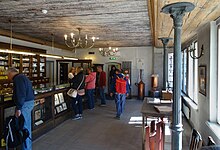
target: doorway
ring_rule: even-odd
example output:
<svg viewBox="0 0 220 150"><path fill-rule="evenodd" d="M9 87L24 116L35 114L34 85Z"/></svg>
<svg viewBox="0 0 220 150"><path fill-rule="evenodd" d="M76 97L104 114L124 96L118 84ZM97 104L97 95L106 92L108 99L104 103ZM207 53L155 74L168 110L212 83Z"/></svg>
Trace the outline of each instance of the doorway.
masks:
<svg viewBox="0 0 220 150"><path fill-rule="evenodd" d="M49 83L50 85L54 85L54 61L46 61L46 77L49 78Z"/></svg>

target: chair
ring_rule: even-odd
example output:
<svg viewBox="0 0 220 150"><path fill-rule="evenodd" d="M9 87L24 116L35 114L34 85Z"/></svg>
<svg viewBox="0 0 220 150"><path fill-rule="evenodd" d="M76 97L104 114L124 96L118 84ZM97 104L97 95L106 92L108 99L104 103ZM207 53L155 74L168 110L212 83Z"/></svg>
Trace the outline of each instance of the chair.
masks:
<svg viewBox="0 0 220 150"><path fill-rule="evenodd" d="M208 141L207 146L216 145L216 144L212 137L210 136L208 136Z"/></svg>
<svg viewBox="0 0 220 150"><path fill-rule="evenodd" d="M152 121L150 127L148 126L147 125L145 129L146 131L146 137L145 146L145 150L163 150L164 148L164 142L165 128L165 124L161 121L155 124L155 121ZM156 130L155 128L156 125Z"/></svg>
<svg viewBox="0 0 220 150"><path fill-rule="evenodd" d="M190 145L189 150L197 150L202 147L202 138L200 134L197 130L193 129L192 132L190 140Z"/></svg>
<svg viewBox="0 0 220 150"><path fill-rule="evenodd" d="M165 138L164 140L165 136L165 125L163 121L161 121L157 123L156 126L156 137L155 150L163 150L164 148L164 142Z"/></svg>

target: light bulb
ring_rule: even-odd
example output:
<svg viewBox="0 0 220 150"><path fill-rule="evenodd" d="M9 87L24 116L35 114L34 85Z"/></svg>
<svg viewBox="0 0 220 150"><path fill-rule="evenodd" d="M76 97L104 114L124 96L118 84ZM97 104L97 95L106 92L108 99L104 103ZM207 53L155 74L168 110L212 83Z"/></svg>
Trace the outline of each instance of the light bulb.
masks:
<svg viewBox="0 0 220 150"><path fill-rule="evenodd" d="M74 35L74 33L70 33L71 39L73 39Z"/></svg>
<svg viewBox="0 0 220 150"><path fill-rule="evenodd" d="M64 40L67 40L67 34L64 35Z"/></svg>
<svg viewBox="0 0 220 150"><path fill-rule="evenodd" d="M94 43L95 41L95 37L93 35L92 39Z"/></svg>

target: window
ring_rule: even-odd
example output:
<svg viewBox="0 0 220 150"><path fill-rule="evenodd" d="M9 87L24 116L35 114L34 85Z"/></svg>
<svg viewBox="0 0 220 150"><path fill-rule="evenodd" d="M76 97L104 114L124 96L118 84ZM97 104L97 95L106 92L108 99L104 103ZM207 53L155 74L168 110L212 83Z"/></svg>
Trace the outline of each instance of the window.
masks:
<svg viewBox="0 0 220 150"><path fill-rule="evenodd" d="M182 91L192 100L196 103L198 103L197 92L198 94L198 59L194 59L189 55L196 56L197 56L198 52L198 43L196 42L194 42L189 45L191 46L189 46L182 51ZM195 50L191 52L191 54L190 55L190 50L194 49L192 50Z"/></svg>
<svg viewBox="0 0 220 150"><path fill-rule="evenodd" d="M188 81L187 85L188 85L187 93L190 98L197 104L198 102L197 94L198 92L198 59L193 59L191 56L198 56L198 45L197 41L195 42L194 42L189 46L191 47L188 47L189 50L192 49L194 50L191 54L188 59ZM190 53L188 54L189 56L190 54Z"/></svg>
<svg viewBox="0 0 220 150"><path fill-rule="evenodd" d="M184 49L182 52L182 90L185 94L186 93L187 85L186 83L187 79L187 49Z"/></svg>
<svg viewBox="0 0 220 150"><path fill-rule="evenodd" d="M220 52L219 54L220 46L220 26L218 29L218 93L217 108L217 121L220 125Z"/></svg>
<svg viewBox="0 0 220 150"><path fill-rule="evenodd" d="M168 53L168 89L173 89L173 53Z"/></svg>

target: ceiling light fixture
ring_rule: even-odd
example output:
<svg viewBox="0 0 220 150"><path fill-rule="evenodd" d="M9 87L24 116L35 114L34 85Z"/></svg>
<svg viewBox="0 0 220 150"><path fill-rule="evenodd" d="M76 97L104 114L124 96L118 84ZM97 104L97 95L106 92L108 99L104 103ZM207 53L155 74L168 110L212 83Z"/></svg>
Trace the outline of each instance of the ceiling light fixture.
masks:
<svg viewBox="0 0 220 150"><path fill-rule="evenodd" d="M45 14L47 14L48 11L46 9L42 9L42 13Z"/></svg>
<svg viewBox="0 0 220 150"><path fill-rule="evenodd" d="M53 58L62 59L62 56L49 54L40 54L41 57L46 57Z"/></svg>
<svg viewBox="0 0 220 150"><path fill-rule="evenodd" d="M99 48L99 51L102 56L106 57L111 56L115 56L119 51L119 49L117 48L107 47L109 48Z"/></svg>
<svg viewBox="0 0 220 150"><path fill-rule="evenodd" d="M74 33L70 33L70 44L68 44L68 35L66 34L65 33L64 38L65 44L68 46L66 47L73 48L73 49L75 53L75 48L84 48L89 49L93 47L95 43L95 40L98 40L99 38L94 36L89 39L88 35L86 34L84 38L82 38L81 32L82 28L77 28L78 30L78 38L76 37ZM90 46L89 44L90 42Z"/></svg>
<svg viewBox="0 0 220 150"><path fill-rule="evenodd" d="M26 55L37 55L35 54L30 52L16 51L5 49L7 50L0 49L0 52L5 53L19 54Z"/></svg>
<svg viewBox="0 0 220 150"><path fill-rule="evenodd" d="M63 59L68 60L79 60L77 58L71 57L63 56Z"/></svg>

